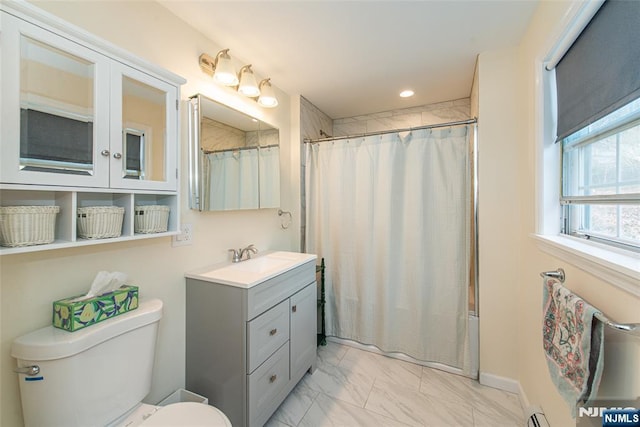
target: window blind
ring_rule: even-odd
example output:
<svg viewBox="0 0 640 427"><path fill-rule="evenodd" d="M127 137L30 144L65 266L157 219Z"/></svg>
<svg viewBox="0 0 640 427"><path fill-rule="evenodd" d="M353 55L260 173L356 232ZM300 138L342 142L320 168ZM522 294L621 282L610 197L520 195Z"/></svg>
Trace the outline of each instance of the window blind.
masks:
<svg viewBox="0 0 640 427"><path fill-rule="evenodd" d="M583 128L635 99L640 97L640 0L607 0L557 65L556 76L558 112L558 141Z"/></svg>

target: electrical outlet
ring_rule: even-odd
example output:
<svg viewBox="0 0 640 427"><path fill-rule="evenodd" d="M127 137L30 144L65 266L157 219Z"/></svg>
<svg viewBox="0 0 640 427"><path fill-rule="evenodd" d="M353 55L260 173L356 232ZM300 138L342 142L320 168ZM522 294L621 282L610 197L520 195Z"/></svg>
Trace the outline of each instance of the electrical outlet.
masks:
<svg viewBox="0 0 640 427"><path fill-rule="evenodd" d="M172 239L172 247L191 245L193 237L193 231L192 224L182 224L180 228L181 234L174 235Z"/></svg>

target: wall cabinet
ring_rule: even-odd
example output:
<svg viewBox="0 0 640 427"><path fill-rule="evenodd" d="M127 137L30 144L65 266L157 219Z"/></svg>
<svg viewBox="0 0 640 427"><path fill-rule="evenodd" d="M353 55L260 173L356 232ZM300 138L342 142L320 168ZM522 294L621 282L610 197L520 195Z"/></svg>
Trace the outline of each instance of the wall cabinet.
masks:
<svg viewBox="0 0 640 427"><path fill-rule="evenodd" d="M186 296L186 388L207 397L210 403L223 411L235 426L262 426L270 417L307 371L314 371L316 362L316 301L315 262L310 261L250 288L245 288L195 279L187 277Z"/></svg>
<svg viewBox="0 0 640 427"><path fill-rule="evenodd" d="M0 161L0 200L3 206L19 204L47 205L61 203L60 228L56 233L56 241L75 242L74 219L75 211L66 211L91 204L125 206L125 216L133 217L133 206L141 200L144 204L168 204L174 219L169 230L176 231L178 211L178 115L180 86L184 79L149 63L54 17L25 2L0 5L1 44L0 79L0 137L2 142ZM125 218L123 237L134 237L133 228L128 229L129 221ZM30 247L19 251L48 249L52 247ZM16 251L0 249L0 254Z"/></svg>

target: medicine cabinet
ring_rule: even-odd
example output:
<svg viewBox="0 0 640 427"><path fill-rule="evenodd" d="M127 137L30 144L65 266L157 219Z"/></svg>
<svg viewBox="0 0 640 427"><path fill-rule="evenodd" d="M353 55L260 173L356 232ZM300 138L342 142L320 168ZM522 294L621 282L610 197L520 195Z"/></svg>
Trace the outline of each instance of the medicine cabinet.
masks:
<svg viewBox="0 0 640 427"><path fill-rule="evenodd" d="M199 94L190 98L189 127L190 153L190 208L205 211L236 210L243 209L276 208L280 206L280 165L279 130L268 124Z"/></svg>
<svg viewBox="0 0 640 427"><path fill-rule="evenodd" d="M0 66L1 111L0 122L1 151L0 162L0 201L2 205L61 205L54 246L81 243L75 233L75 208L93 204L121 206L126 208L123 238L134 238L133 228L127 225L136 204L163 204L171 207L168 235L178 230L178 143L179 95L184 79L134 56L27 3L0 4L2 62ZM8 253L48 249L52 246L16 249L0 248L0 253Z"/></svg>
<svg viewBox="0 0 640 427"><path fill-rule="evenodd" d="M3 183L64 185L176 191L177 187L176 157L177 87L141 71L121 63L90 48L3 12L2 77L2 133L3 147L1 179Z"/></svg>

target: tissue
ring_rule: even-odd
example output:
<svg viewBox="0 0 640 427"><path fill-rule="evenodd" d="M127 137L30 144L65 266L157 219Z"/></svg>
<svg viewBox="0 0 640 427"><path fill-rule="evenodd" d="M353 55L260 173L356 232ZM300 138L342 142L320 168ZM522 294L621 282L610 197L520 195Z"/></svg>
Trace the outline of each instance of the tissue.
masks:
<svg viewBox="0 0 640 427"><path fill-rule="evenodd" d="M119 272L111 272L101 271L96 276L87 294L59 300L53 303L53 326L62 329L72 332L138 308L138 286L125 285L128 279L126 274Z"/></svg>
<svg viewBox="0 0 640 427"><path fill-rule="evenodd" d="M86 299L101 295L105 293L114 291L127 283L128 277L125 273L119 272L114 272L100 271L96 276L90 288L89 292L85 295L84 299Z"/></svg>

